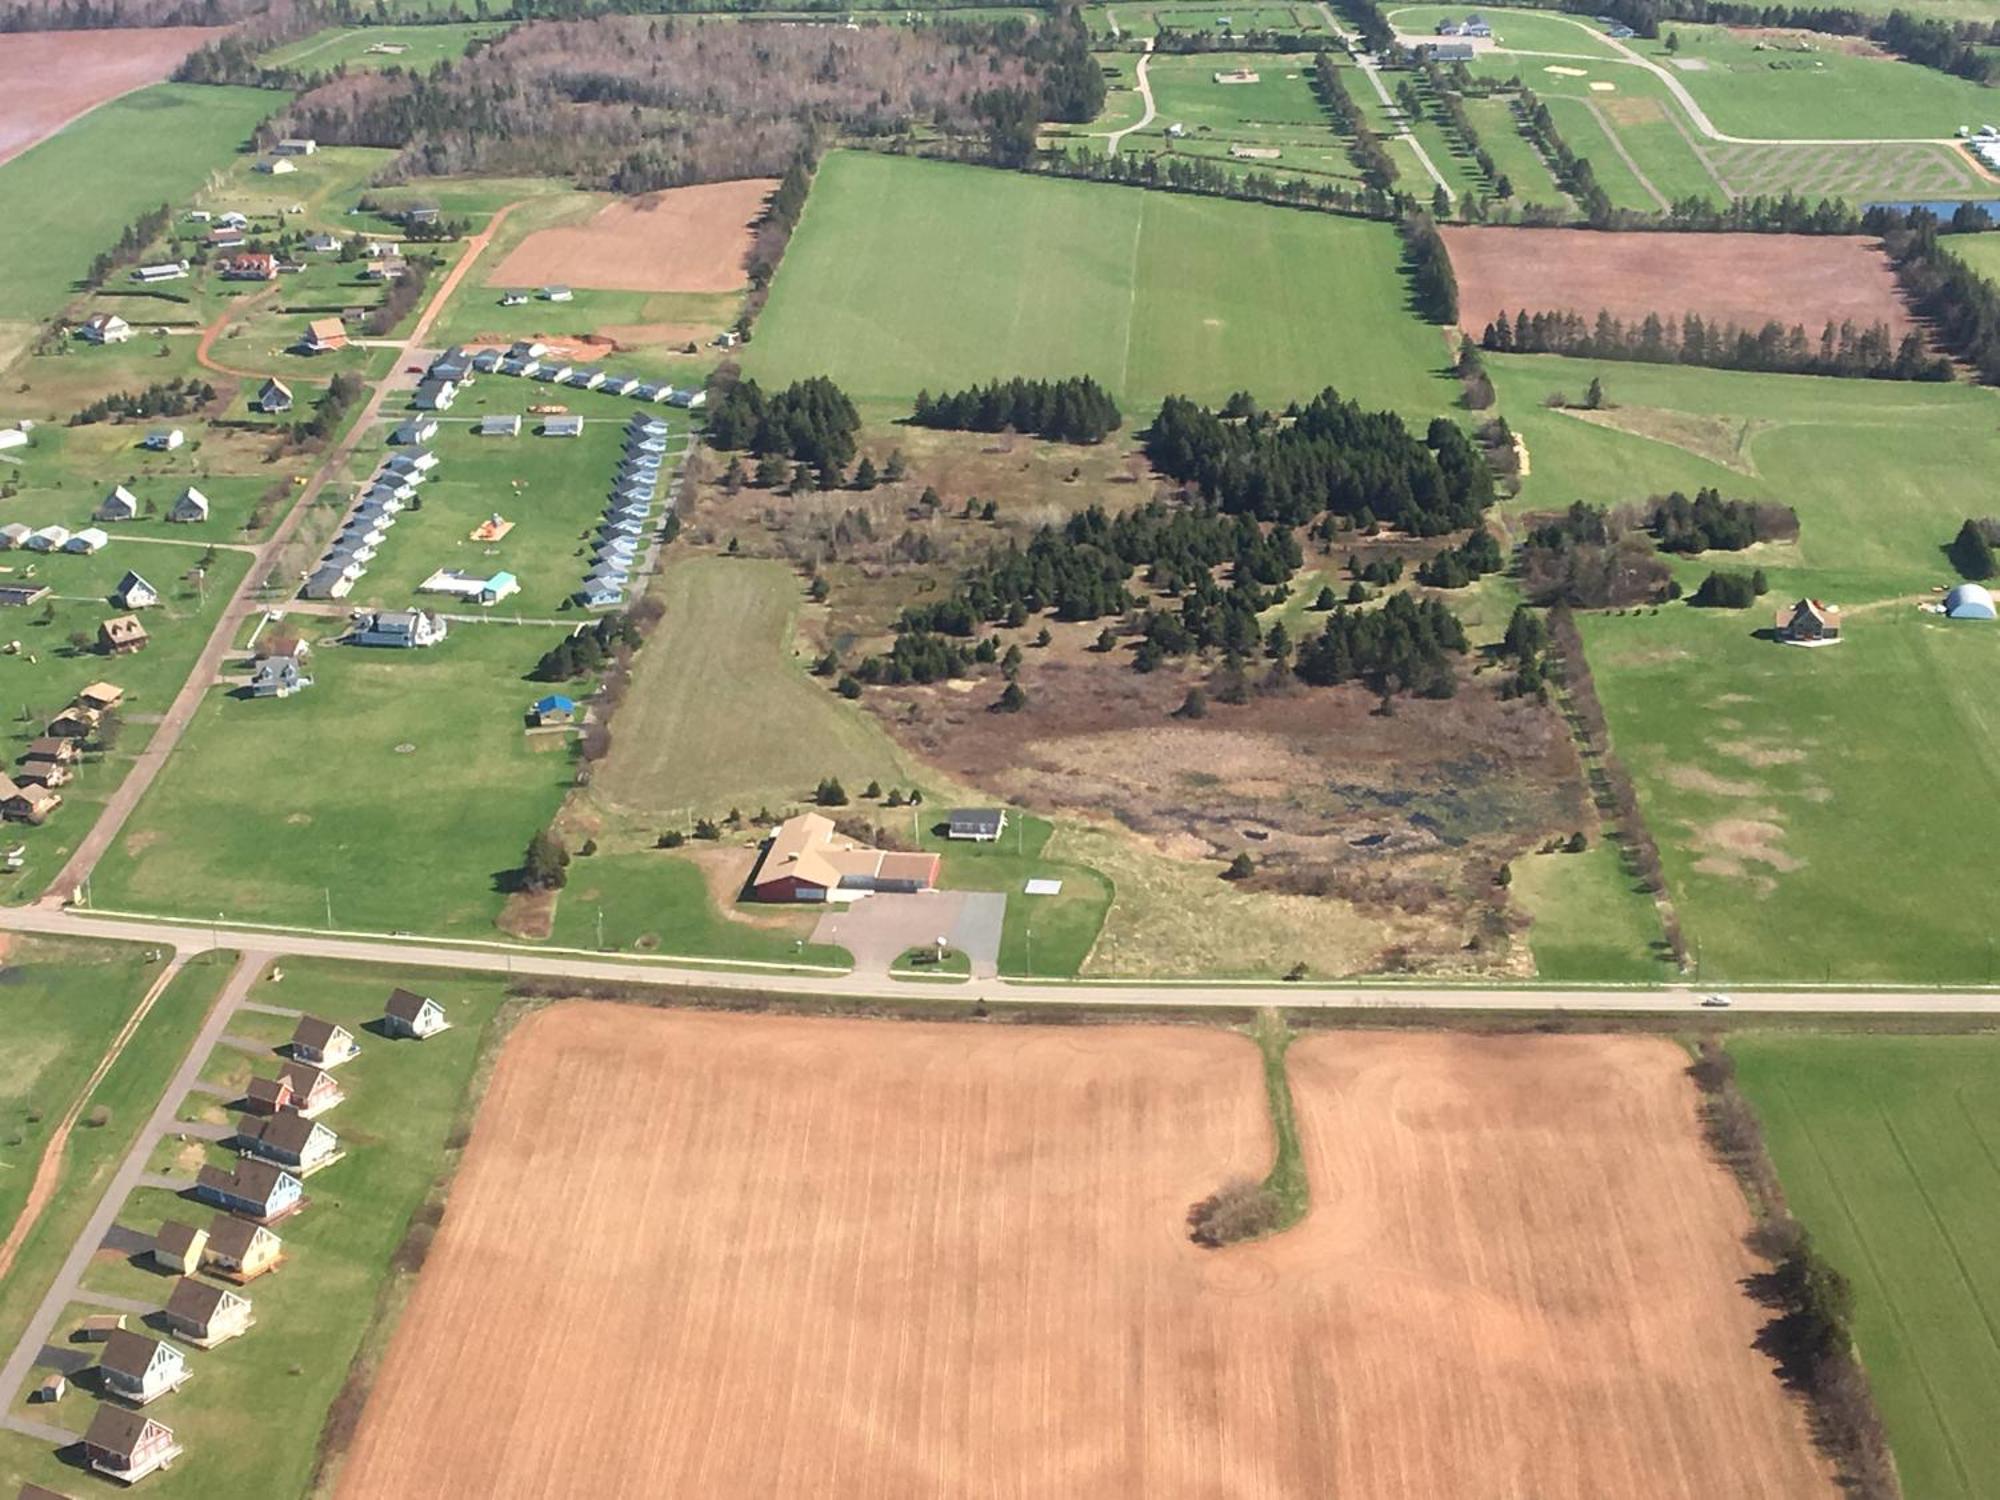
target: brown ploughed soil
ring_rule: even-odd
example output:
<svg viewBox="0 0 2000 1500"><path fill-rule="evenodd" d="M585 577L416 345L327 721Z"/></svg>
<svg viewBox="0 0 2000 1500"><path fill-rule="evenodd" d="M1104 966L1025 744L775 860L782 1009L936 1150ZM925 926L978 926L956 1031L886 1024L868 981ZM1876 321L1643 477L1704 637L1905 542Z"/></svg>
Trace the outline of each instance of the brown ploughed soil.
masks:
<svg viewBox="0 0 2000 1500"><path fill-rule="evenodd" d="M1318 1207L1301 1228L1259 1245L1205 1253L1186 1239L1186 1207L1232 1174L1260 1171L1272 1149L1257 1054L1243 1038L1208 1029L982 1027L684 1013L568 1003L525 1021L502 1053L435 1244L373 1388L336 1490L357 1500L570 1495L1424 1497L1710 1497L1830 1494L1796 1412L1750 1341L1757 1315L1739 1290L1745 1213L1731 1181L1702 1155L1680 1053L1646 1040L1344 1035L1302 1042L1293 1053Z"/></svg>
<svg viewBox="0 0 2000 1500"><path fill-rule="evenodd" d="M777 183L770 179L749 179L672 189L610 203L584 224L535 230L516 246L487 278L488 285L527 286L559 282L577 288L650 292L721 293L741 288L747 281L745 262L754 237L751 227Z"/></svg>
<svg viewBox="0 0 2000 1500"><path fill-rule="evenodd" d="M210 28L180 27L24 32L7 33L0 40L0 153L3 163L98 105L141 86L165 79L185 56L222 33Z"/></svg>
<svg viewBox="0 0 2000 1500"><path fill-rule="evenodd" d="M1573 311L1592 321L1601 309L1627 322L1653 313L1677 325L1685 314L1754 330L1773 320L1787 327L1802 325L1815 345L1826 322L1852 321L1859 329L1885 322L1898 337L1913 324L1879 243L1870 238L1747 234L1604 233L1582 230L1441 226L1460 289L1461 328L1476 339L1499 313Z"/></svg>

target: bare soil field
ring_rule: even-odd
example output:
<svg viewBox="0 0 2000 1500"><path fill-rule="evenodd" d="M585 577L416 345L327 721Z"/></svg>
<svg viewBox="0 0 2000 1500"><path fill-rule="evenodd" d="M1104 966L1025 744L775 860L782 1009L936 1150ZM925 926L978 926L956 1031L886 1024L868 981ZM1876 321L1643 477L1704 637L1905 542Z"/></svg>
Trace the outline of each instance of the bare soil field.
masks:
<svg viewBox="0 0 2000 1500"><path fill-rule="evenodd" d="M747 179L677 188L611 203L583 224L535 230L516 246L487 278L490 285L523 286L560 282L576 288L649 292L721 293L741 288L746 282L745 261L754 237L751 227L777 183L771 179Z"/></svg>
<svg viewBox="0 0 2000 1500"><path fill-rule="evenodd" d="M102 103L141 86L165 79L186 55L220 34L212 28L179 27L7 33L0 49L0 162L5 162Z"/></svg>
<svg viewBox="0 0 2000 1500"><path fill-rule="evenodd" d="M1639 1037L1511 1037L1362 1033L1307 1037L1289 1055L1315 1207L1302 1228L1252 1251L1327 1352L1326 1440L1335 1451L1333 1493L1586 1500L1591 1497L1832 1496L1836 1487L1810 1440L1807 1418L1753 1342L1767 1315L1739 1287L1759 1267L1741 1243L1751 1221L1736 1183L1704 1149L1684 1050L1664 1040Z"/></svg>
<svg viewBox="0 0 2000 1500"><path fill-rule="evenodd" d="M1232 1172L1258 1172L1272 1151L1257 1054L1244 1038L1195 1028L1005 1028L694 1014L569 1003L528 1019L503 1052L427 1265L377 1378L336 1489L342 1497L760 1495L814 1496L1161 1495L1690 1500L1832 1494L1798 1413L1751 1342L1759 1314L1739 1290L1747 1216L1731 1179L1702 1152L1679 1050L1649 1039L1341 1034L1299 1042L1292 1056L1317 1206L1300 1228L1265 1243L1208 1253L1187 1241L1186 1207Z"/></svg>
<svg viewBox="0 0 2000 1500"><path fill-rule="evenodd" d="M1500 312L1570 310L1592 319L1600 309L1627 321L1654 313L1677 323L1684 314L1759 329L1768 321L1802 325L1814 340L1826 323L1847 320L1864 329L1880 322L1900 336L1913 322L1877 241L1868 238L1737 234L1664 234L1441 226L1460 288L1461 327L1475 339Z"/></svg>

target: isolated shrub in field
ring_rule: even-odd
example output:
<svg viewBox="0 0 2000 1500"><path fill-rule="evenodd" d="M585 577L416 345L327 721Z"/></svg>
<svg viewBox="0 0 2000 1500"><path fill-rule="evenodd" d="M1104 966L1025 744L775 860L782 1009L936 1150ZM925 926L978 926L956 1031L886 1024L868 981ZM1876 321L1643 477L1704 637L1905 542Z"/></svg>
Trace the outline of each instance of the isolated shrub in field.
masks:
<svg viewBox="0 0 2000 1500"><path fill-rule="evenodd" d="M1196 1244L1213 1248L1253 1239L1276 1230L1282 1222L1283 1207L1276 1194L1255 1179L1233 1178L1214 1193L1196 1203L1188 1213L1190 1236Z"/></svg>
<svg viewBox="0 0 2000 1500"><path fill-rule="evenodd" d="M1756 594L1753 580L1745 575L1711 572L1688 600L1691 606L1738 609L1747 608L1755 602Z"/></svg>
<svg viewBox="0 0 2000 1500"><path fill-rule="evenodd" d="M85 1117L85 1124L92 1129L103 1128L110 1123L111 1113L108 1107L100 1104L92 1108Z"/></svg>

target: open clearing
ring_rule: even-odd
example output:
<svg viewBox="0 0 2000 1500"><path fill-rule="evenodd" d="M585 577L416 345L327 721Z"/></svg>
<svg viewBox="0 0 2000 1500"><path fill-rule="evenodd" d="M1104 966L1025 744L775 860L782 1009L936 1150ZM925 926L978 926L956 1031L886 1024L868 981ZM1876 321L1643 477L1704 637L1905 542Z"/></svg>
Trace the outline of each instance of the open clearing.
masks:
<svg viewBox="0 0 2000 1500"><path fill-rule="evenodd" d="M1655 313L1676 324L1686 312L1755 329L1774 319L1787 327L1801 323L1815 339L1826 323L1849 320L1862 328L1885 322L1898 335L1911 325L1892 272L1875 240L1858 237L1809 237L1738 234L1603 233L1585 230L1525 230L1446 226L1442 228L1461 290L1461 327L1475 339L1500 312L1570 310L1590 320L1602 309L1626 321Z"/></svg>
<svg viewBox="0 0 2000 1500"><path fill-rule="evenodd" d="M8 101L0 117L0 164L8 160L110 98L165 78L186 55L219 33L204 27L12 32L0 50L0 96Z"/></svg>
<svg viewBox="0 0 2000 1500"><path fill-rule="evenodd" d="M1585 1497L1827 1493L1800 1416L1750 1342L1758 1315L1739 1290L1747 1214L1732 1182L1702 1151L1682 1052L1658 1040L1345 1035L1304 1041L1292 1053L1318 1207L1302 1228L1265 1244L1212 1254L1185 1239L1185 1208L1229 1174L1262 1170L1272 1149L1258 1053L1235 1035L1185 1028L955 1028L563 1005L527 1020L502 1054L433 1251L372 1391L337 1491L353 1500L468 1494L1164 1494Z"/></svg>
<svg viewBox="0 0 2000 1500"><path fill-rule="evenodd" d="M553 281L590 289L656 292L717 293L739 289L746 281L745 261L754 237L752 227L777 183L771 179L747 179L678 188L610 203L584 224L537 229L512 250L487 278L489 285L530 287Z"/></svg>
<svg viewBox="0 0 2000 1500"><path fill-rule="evenodd" d="M827 157L743 361L746 372L769 384L825 373L872 410L906 407L920 389L955 389L992 378L1092 375L1118 398L1135 427L1167 393L1218 401L1246 386L1275 407L1329 385L1426 422L1457 396L1440 375L1443 350L1435 332L1409 316L1396 233L1389 226L1294 210L852 152Z"/></svg>
<svg viewBox="0 0 2000 1500"><path fill-rule="evenodd" d="M1758 1108L1791 1208L1856 1287L1856 1331L1907 1495L1971 1499L2000 1492L2000 1433L1991 1418L2000 1401L2000 1347L1991 1312L2000 1293L2000 1168L1994 1155L2000 1132L2000 1038L1768 1036L1732 1039L1740 1080Z"/></svg>

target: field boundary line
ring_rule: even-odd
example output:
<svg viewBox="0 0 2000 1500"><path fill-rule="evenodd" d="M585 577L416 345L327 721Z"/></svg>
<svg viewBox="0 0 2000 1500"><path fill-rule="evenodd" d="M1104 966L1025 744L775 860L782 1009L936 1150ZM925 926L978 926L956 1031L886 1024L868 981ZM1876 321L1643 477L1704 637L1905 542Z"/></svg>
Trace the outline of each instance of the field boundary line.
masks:
<svg viewBox="0 0 2000 1500"><path fill-rule="evenodd" d="M1996 1351L2000 1351L2000 1332L1974 1278L1969 1274L1961 1250L1917 1169L1892 1120L1878 1098L1875 1103L1885 1131L1910 1177L1936 1230L1946 1246L1955 1269L1980 1318Z"/></svg>
<svg viewBox="0 0 2000 1500"><path fill-rule="evenodd" d="M1631 171L1638 182L1654 200L1660 210L1666 211L1671 208L1670 201L1657 188L1641 168L1617 133L1611 121L1603 112L1595 100L1585 98L1582 103L1603 130L1614 151Z"/></svg>

